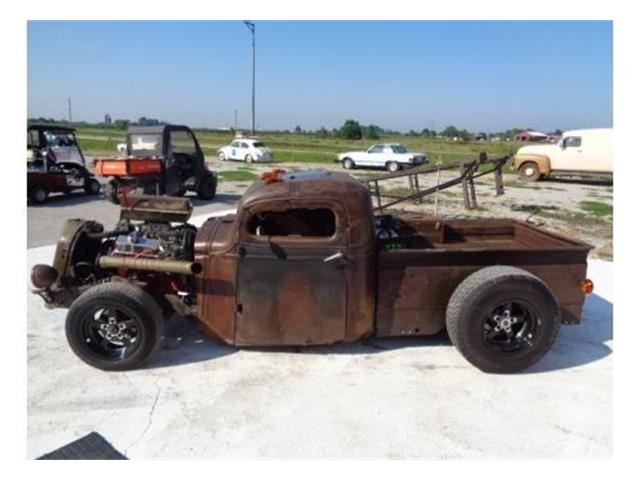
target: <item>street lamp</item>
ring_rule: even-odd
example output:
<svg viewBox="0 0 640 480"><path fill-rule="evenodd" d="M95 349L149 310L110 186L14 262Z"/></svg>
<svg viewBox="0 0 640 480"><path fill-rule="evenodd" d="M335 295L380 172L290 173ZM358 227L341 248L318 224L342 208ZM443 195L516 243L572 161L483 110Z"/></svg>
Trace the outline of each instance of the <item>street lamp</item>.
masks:
<svg viewBox="0 0 640 480"><path fill-rule="evenodd" d="M250 21L244 21L245 24L250 31L252 35L252 48L253 52L252 63L252 95L251 118L251 126L252 136L255 136L255 26L254 22Z"/></svg>

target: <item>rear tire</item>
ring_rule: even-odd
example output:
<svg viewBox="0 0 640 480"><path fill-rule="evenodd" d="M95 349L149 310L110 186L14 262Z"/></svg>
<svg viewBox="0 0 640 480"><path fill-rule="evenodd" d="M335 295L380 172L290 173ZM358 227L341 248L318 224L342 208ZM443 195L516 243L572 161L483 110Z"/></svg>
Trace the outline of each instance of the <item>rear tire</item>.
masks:
<svg viewBox="0 0 640 480"><path fill-rule="evenodd" d="M111 180L105 185L104 192L105 198L114 204L118 205L120 204L119 195L118 197L119 189L118 185L115 180Z"/></svg>
<svg viewBox="0 0 640 480"><path fill-rule="evenodd" d="M248 153L245 157L245 162L248 163L253 163L254 161L253 157L249 154Z"/></svg>
<svg viewBox="0 0 640 480"><path fill-rule="evenodd" d="M560 323L560 308L555 297L543 281L537 277L519 268L504 266L494 266L481 269L468 276L455 290L449 301L446 316L447 331L453 344L468 361L482 371L494 373L515 373L532 366L550 350L558 334Z"/></svg>
<svg viewBox="0 0 640 480"><path fill-rule="evenodd" d="M101 188L101 184L94 178L90 178L86 183L84 188L87 195L96 195L100 193Z"/></svg>
<svg viewBox="0 0 640 480"><path fill-rule="evenodd" d="M113 371L130 370L140 366L149 359L159 344L163 331L163 319L161 309L151 295L138 286L123 282L110 282L95 286L83 293L72 303L66 318L65 330L68 343L75 354L86 363L101 370Z"/></svg>
<svg viewBox="0 0 640 480"><path fill-rule="evenodd" d="M37 185L32 187L28 195L30 201L35 204L42 204L46 202L48 198L49 194L49 189L45 186L41 185Z"/></svg>
<svg viewBox="0 0 640 480"><path fill-rule="evenodd" d="M209 175L203 178L198 189L197 194L200 199L206 200L210 200L214 198L216 194L217 186L217 178L212 176L213 175Z"/></svg>
<svg viewBox="0 0 640 480"><path fill-rule="evenodd" d="M345 158L344 160L343 158L342 164L343 168L349 170L353 169L355 166L355 164L353 160L349 158Z"/></svg>
<svg viewBox="0 0 640 480"><path fill-rule="evenodd" d="M220 152L218 156L219 160L223 162L227 160L227 159L224 153L222 152Z"/></svg>
<svg viewBox="0 0 640 480"><path fill-rule="evenodd" d="M538 180L541 176L540 170L538 165L534 162L525 162L520 166L518 170L519 178L524 181L529 182L534 182Z"/></svg>

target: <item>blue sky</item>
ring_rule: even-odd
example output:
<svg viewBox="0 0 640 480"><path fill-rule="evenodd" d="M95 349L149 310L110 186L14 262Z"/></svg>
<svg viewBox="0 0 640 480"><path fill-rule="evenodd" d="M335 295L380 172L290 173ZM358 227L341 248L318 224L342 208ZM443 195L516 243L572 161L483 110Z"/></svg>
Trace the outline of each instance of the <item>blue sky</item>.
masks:
<svg viewBox="0 0 640 480"><path fill-rule="evenodd" d="M288 22L256 21L256 123L259 129L334 128L348 118L403 131L426 128L441 130L450 124L473 131L497 131L515 127L530 127L545 130L612 126L612 22ZM74 120L101 121L107 112L114 118L154 117L195 127L233 126L236 108L239 127L249 127L251 92L251 37L242 21L206 22L32 22L28 23L28 116L67 118L67 97L72 99Z"/></svg>

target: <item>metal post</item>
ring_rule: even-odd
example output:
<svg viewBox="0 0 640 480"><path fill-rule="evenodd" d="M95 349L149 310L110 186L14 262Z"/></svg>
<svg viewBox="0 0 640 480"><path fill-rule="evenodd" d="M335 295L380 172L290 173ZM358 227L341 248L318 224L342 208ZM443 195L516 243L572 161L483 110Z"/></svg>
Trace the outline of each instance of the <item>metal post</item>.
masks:
<svg viewBox="0 0 640 480"><path fill-rule="evenodd" d="M252 96L251 119L251 126L252 136L255 136L255 24L249 20L244 22L251 32L252 36Z"/></svg>
<svg viewBox="0 0 640 480"><path fill-rule="evenodd" d="M69 123L72 123L72 111L71 102L71 98L68 98L68 109Z"/></svg>

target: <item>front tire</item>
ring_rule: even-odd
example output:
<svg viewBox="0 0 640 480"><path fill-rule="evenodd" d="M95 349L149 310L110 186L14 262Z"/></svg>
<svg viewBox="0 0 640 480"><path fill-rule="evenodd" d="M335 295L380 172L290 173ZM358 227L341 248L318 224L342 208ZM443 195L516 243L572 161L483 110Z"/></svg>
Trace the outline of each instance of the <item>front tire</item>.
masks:
<svg viewBox="0 0 640 480"><path fill-rule="evenodd" d="M216 194L217 186L217 178L213 177L212 175L208 175L202 180L198 189L197 194L200 199L206 200L210 200L214 198Z"/></svg>
<svg viewBox="0 0 640 480"><path fill-rule="evenodd" d="M112 371L130 370L139 367L149 359L159 344L163 331L163 321L161 309L151 295L138 286L123 282L111 282L95 286L83 293L72 303L66 318L65 330L68 343L75 354L86 363L101 370Z"/></svg>
<svg viewBox="0 0 640 480"><path fill-rule="evenodd" d="M494 266L482 269L468 276L455 290L449 301L446 316L447 331L453 344L468 361L482 371L493 373L515 373L532 366L550 350L558 334L560 323L560 308L555 297L543 281L537 277L519 268L503 266Z"/></svg>
<svg viewBox="0 0 640 480"><path fill-rule="evenodd" d="M538 165L534 162L526 162L520 166L518 170L519 178L524 181L529 182L534 182L538 180L541 176L540 170Z"/></svg>
<svg viewBox="0 0 640 480"><path fill-rule="evenodd" d="M400 166L398 163L398 162L393 161L386 163L386 168L389 172L393 173L398 171L400 170Z"/></svg>
<svg viewBox="0 0 640 480"><path fill-rule="evenodd" d="M49 194L49 190L46 186L40 185L35 185L29 192L29 198L32 203L37 204L42 204L46 202L48 198Z"/></svg>

